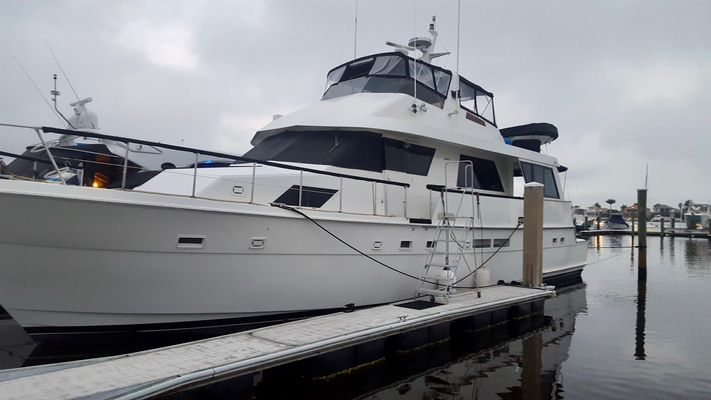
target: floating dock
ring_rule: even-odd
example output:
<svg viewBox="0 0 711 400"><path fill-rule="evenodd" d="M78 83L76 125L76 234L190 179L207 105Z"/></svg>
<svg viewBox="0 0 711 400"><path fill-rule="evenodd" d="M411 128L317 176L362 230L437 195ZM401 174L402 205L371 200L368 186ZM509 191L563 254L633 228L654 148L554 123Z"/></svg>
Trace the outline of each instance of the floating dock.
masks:
<svg viewBox="0 0 711 400"><path fill-rule="evenodd" d="M349 312L326 315L204 340L124 355L0 371L0 396L4 399L39 399L100 398L142 399L159 395L174 394L229 379L257 374L274 367L313 358L321 365L337 359L335 367L319 365L319 373L326 374L368 363L383 356L389 351L401 351L448 339L451 328L476 330L542 313L545 299L555 295L555 291L513 286L495 286L474 290L461 291L453 295L446 304L432 303L426 300L413 300Z"/></svg>

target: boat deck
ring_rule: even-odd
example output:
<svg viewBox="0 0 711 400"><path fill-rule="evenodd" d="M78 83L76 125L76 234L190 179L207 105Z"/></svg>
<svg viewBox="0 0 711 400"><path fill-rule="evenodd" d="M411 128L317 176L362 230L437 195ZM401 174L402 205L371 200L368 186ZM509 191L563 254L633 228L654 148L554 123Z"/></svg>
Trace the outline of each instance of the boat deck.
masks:
<svg viewBox="0 0 711 400"><path fill-rule="evenodd" d="M422 309L423 301L391 304L345 313L336 313L199 341L125 355L0 371L0 396L4 399L65 399L82 397L101 398L145 398L185 388L207 384L219 380L243 375L395 335L509 307L540 302L555 295L554 291L508 286L482 288L479 297L476 291L461 291L453 296L448 303Z"/></svg>

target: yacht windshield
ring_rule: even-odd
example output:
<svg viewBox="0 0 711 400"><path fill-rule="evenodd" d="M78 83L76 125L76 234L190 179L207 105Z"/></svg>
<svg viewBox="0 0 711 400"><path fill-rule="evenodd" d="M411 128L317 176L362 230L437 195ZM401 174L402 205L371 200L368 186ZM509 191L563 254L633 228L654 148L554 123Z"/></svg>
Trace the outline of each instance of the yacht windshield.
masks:
<svg viewBox="0 0 711 400"><path fill-rule="evenodd" d="M495 115L494 111L493 94L461 77L460 78L460 91L459 95L460 101L460 105L468 111L473 113L484 119L491 124L496 125Z"/></svg>
<svg viewBox="0 0 711 400"><path fill-rule="evenodd" d="M386 53L367 57L355 60L331 70L327 77L327 88L321 100L336 98L357 93L399 93L414 95L414 77L417 77L417 98L435 106L442 107L446 98L451 80L451 72L423 62L414 60L401 53Z"/></svg>

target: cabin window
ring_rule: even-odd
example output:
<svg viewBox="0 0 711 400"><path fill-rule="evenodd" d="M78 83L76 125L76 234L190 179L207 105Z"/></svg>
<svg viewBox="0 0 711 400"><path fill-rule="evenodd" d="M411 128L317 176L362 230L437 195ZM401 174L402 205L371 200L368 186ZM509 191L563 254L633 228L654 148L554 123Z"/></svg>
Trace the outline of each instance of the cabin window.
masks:
<svg viewBox="0 0 711 400"><path fill-rule="evenodd" d="M424 176L428 173L436 149L383 137L379 134L365 131L287 131L266 138L245 154L244 158L269 161L282 161L324 165L378 172L389 170Z"/></svg>
<svg viewBox="0 0 711 400"><path fill-rule="evenodd" d="M520 163L526 183L537 182L544 185L544 197L551 198L560 198L552 168L521 161Z"/></svg>
<svg viewBox="0 0 711 400"><path fill-rule="evenodd" d="M469 163L460 162L457 182L457 186L464 188L469 188L503 192L504 190L496 165L494 161L465 155L460 155L460 161L471 161L473 165L473 174L471 168L468 167Z"/></svg>
<svg viewBox="0 0 711 400"><path fill-rule="evenodd" d="M385 170L404 172L410 174L425 176L428 175L429 170L435 151L435 149L388 138L383 139L385 162Z"/></svg>
<svg viewBox="0 0 711 400"><path fill-rule="evenodd" d="M299 185L293 185L273 202L287 205L319 208L323 206L338 190L323 188L303 186L300 194ZM301 201L299 204L299 196L301 193Z"/></svg>
<svg viewBox="0 0 711 400"><path fill-rule="evenodd" d="M475 248L487 248L491 246L491 240L493 239L476 239L473 241L474 247Z"/></svg>
<svg viewBox="0 0 711 400"><path fill-rule="evenodd" d="M379 172L383 171L383 149L382 136L373 132L359 131L288 131L266 138L243 156L247 158L261 160L295 162L324 165Z"/></svg>
<svg viewBox="0 0 711 400"><path fill-rule="evenodd" d="M510 245L510 239L494 239L493 242L493 246L496 247L509 247Z"/></svg>

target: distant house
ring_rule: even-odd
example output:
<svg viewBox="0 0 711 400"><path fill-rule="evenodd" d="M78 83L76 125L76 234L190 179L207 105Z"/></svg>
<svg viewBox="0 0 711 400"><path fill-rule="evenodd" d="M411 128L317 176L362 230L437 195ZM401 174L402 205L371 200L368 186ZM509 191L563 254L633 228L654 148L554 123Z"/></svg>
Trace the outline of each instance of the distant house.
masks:
<svg viewBox="0 0 711 400"><path fill-rule="evenodd" d="M675 208L664 204L662 204L656 203L652 208L652 213L656 215L660 215L666 217L670 216L671 211L675 210Z"/></svg>
<svg viewBox="0 0 711 400"><path fill-rule="evenodd" d="M623 217L624 219L638 218L639 212L639 208L638 204L635 203L634 205L628 206L622 211ZM646 208L646 220L650 219L652 214L652 210L649 209L651 208Z"/></svg>
<svg viewBox="0 0 711 400"><path fill-rule="evenodd" d="M601 215L604 211L602 207L593 205L594 206L587 207L586 211L585 212L585 216L589 217L590 218L595 218Z"/></svg>

